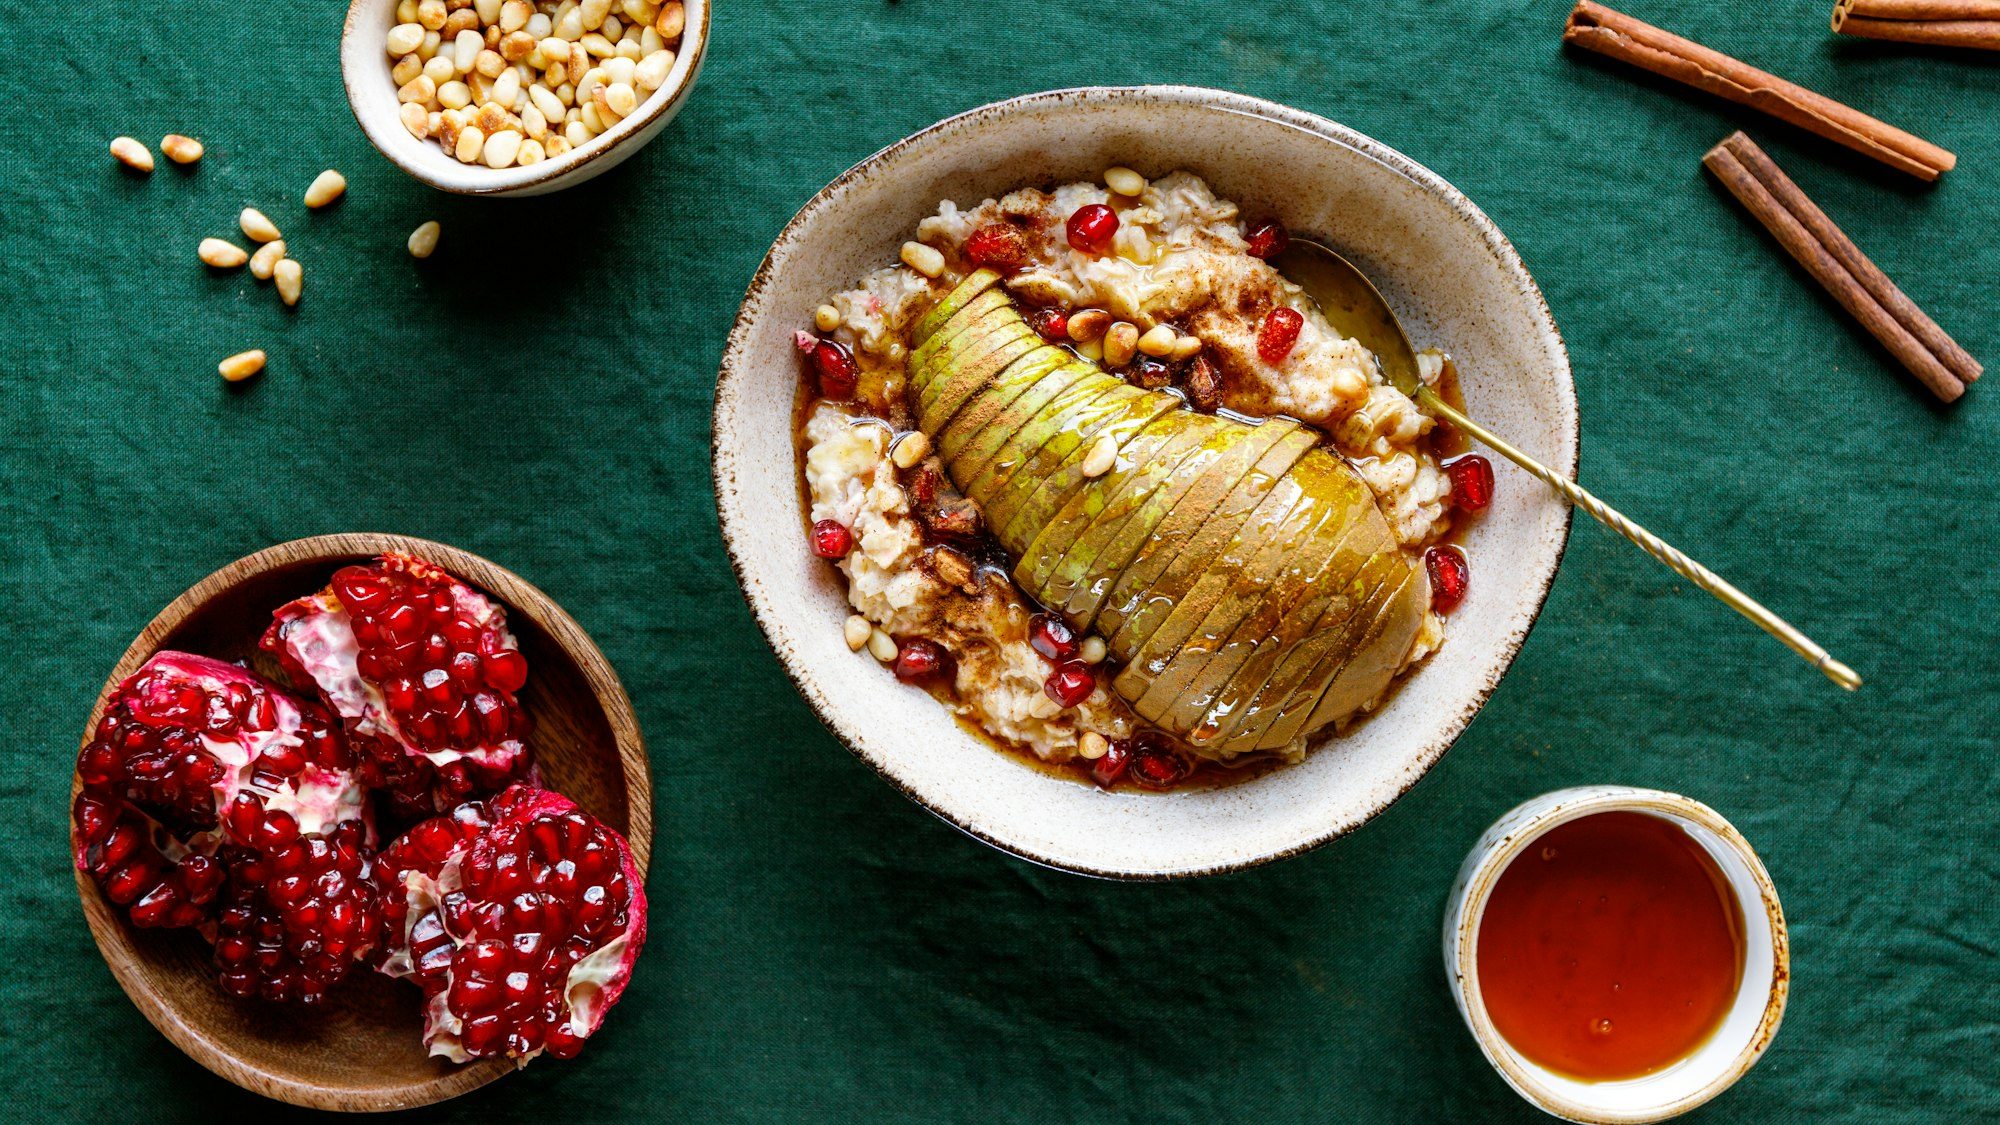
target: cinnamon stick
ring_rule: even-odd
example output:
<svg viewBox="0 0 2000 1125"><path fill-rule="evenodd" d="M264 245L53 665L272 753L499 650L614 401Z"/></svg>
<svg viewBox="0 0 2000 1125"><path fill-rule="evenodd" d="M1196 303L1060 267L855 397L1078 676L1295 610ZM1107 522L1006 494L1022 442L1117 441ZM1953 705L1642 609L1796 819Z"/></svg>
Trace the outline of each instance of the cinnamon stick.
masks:
<svg viewBox="0 0 2000 1125"><path fill-rule="evenodd" d="M1836 142L1929 182L1955 166L1956 157L1949 151L1834 100L1590 0L1579 0L1565 27L1564 41L1754 108Z"/></svg>
<svg viewBox="0 0 2000 1125"><path fill-rule="evenodd" d="M1823 213L1762 149L1739 130L1714 147L1702 158L1705 165L1779 242L1794 259L1940 400L1956 401L1983 368L1917 306Z"/></svg>
<svg viewBox="0 0 2000 1125"><path fill-rule="evenodd" d="M1838 0L1831 14L1832 31L1866 38L1933 45L2000 51L2000 0Z"/></svg>

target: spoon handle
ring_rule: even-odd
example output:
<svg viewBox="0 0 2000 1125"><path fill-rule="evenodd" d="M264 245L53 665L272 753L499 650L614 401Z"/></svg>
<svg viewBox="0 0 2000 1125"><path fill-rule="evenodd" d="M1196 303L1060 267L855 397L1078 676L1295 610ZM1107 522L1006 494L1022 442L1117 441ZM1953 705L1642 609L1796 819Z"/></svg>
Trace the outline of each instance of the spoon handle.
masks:
<svg viewBox="0 0 2000 1125"><path fill-rule="evenodd" d="M1826 650L1745 593L1629 519L1569 479L1543 465L1448 404L1428 386L1419 387L1416 399L1428 412L1444 418L1550 486L1595 519L1615 531L1694 584L1741 613L1803 657L1841 687L1852 692L1863 682L1851 668L1831 657Z"/></svg>

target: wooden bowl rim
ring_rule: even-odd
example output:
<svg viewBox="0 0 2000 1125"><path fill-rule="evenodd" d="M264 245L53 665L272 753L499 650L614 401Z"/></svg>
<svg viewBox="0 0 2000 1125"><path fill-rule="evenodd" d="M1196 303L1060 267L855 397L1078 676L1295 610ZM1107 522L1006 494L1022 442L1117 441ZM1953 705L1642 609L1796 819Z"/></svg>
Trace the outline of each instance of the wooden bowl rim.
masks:
<svg viewBox="0 0 2000 1125"><path fill-rule="evenodd" d="M280 568L319 562L337 564L394 551L420 555L495 597L510 613L532 619L576 664L606 716L626 785L628 841L642 878L648 873L653 832L652 784L648 759L635 710L615 670L581 626L548 595L513 572L478 555L435 541L389 533L360 532L313 536L275 544L219 568L183 592L156 615L126 649L97 695L80 744L87 745L103 713L106 694L159 650L160 643L209 602L249 578ZM75 874L84 917L109 968L132 1002L158 1030L198 1064L248 1091L301 1107L348 1112L369 1112L432 1105L477 1089L518 1068L504 1058L466 1065L412 1084L332 1090L246 1060L200 1026L183 1020L174 1002L147 988L129 963L133 957L129 923L112 910L92 877L78 869ZM72 798L80 789L80 779L72 775ZM73 825L70 855L76 854Z"/></svg>

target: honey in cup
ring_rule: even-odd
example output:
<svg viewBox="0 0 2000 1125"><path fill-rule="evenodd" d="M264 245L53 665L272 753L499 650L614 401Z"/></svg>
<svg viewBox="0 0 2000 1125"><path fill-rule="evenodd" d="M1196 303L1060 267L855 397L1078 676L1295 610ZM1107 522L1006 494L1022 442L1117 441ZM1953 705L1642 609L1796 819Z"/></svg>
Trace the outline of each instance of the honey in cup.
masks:
<svg viewBox="0 0 2000 1125"><path fill-rule="evenodd" d="M1614 1081L1651 1075L1693 1054L1714 1034L1730 1011L1742 979L1745 956L1744 918L1733 890L1707 850L1675 822L1643 813L1609 810L1559 824L1528 844L1500 875L1484 908L1477 941L1477 969L1481 999L1496 1029L1521 1056L1542 1067L1580 1081Z"/></svg>

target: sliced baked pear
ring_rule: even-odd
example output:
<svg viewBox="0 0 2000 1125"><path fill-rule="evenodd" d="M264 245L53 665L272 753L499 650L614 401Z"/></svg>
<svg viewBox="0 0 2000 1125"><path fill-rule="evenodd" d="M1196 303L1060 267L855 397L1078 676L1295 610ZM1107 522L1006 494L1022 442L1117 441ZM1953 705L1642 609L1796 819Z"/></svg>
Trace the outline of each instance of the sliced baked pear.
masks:
<svg viewBox="0 0 2000 1125"><path fill-rule="evenodd" d="M1040 448L1065 428L1075 414L1105 395L1126 387L1121 381L1093 370L1054 396L1035 413L1024 418L1002 442L978 473L961 486L962 491L981 505L983 511L1004 507L1002 492L1016 475L1029 465ZM996 525L989 517L989 528Z"/></svg>
<svg viewBox="0 0 2000 1125"><path fill-rule="evenodd" d="M975 270L921 316L912 329L912 340L920 347L949 322L959 318L960 311L982 294L993 292L1011 305L1011 300L1001 285L1002 277L995 271L983 267Z"/></svg>
<svg viewBox="0 0 2000 1125"><path fill-rule="evenodd" d="M1080 374L1088 370L1070 353L1058 347L1043 351L1034 351L1020 358L994 378L987 388L971 397L954 416L938 424L934 444L948 467L959 458L964 447L976 437L1004 410L1043 380L1066 366Z"/></svg>
<svg viewBox="0 0 2000 1125"><path fill-rule="evenodd" d="M1087 410L1077 412L1014 478L1007 493L988 515L998 541L1014 556L1019 557L1073 489L1101 487L1100 479L1085 478L1083 468L1101 443L1107 443L1115 461L1116 451L1159 416L1178 407L1173 402L1135 387L1122 386L1093 401Z"/></svg>

